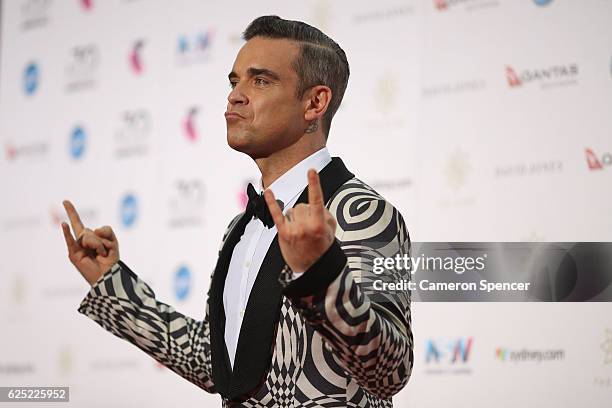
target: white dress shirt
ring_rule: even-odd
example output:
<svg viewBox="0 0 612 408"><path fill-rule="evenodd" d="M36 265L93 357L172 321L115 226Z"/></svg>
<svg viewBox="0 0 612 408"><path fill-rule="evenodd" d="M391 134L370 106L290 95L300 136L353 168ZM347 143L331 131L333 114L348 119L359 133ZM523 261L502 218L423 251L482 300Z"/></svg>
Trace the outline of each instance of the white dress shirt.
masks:
<svg viewBox="0 0 612 408"><path fill-rule="evenodd" d="M277 232L276 227L268 228L257 218L255 217L247 223L244 233L234 248L229 265L223 293L223 300L226 318L225 332L224 336L230 360L233 368L238 340L242 322L250 293L265 256ZM331 160L331 156L328 150L324 147L303 160L282 175L269 186L276 198L284 203L283 213L293 206L302 192L308 186L307 173L311 167L320 172ZM259 194L262 190L261 179L256 189ZM301 273L294 272L294 278L298 277Z"/></svg>

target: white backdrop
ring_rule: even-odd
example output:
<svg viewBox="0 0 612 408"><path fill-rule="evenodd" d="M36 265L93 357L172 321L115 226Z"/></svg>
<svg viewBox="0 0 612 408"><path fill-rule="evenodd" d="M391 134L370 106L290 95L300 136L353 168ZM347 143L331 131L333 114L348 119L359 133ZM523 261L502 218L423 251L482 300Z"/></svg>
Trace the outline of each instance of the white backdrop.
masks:
<svg viewBox="0 0 612 408"><path fill-rule="evenodd" d="M611 241L612 233L612 0L431 0L214 2L210 0L3 0L2 5L0 59L0 192L0 386L50 385L70 386L71 407L219 406L221 401L157 364L134 346L109 334L75 310L89 287L69 262L59 223L64 219L62 199L72 199L87 226L112 225L118 235L122 259L155 290L158 299L193 317L203 317L206 292L222 232L231 218L243 208L245 184L259 175L252 161L226 147L224 113L228 91L227 75L242 43L240 34L251 20L266 13L305 21L325 31L345 49L352 70L345 98L333 124L328 145L333 155L340 155L351 170L391 201L403 213L413 241ZM415 367L409 384L394 400L397 407L609 407L612 400L612 309L608 303L413 303Z"/></svg>

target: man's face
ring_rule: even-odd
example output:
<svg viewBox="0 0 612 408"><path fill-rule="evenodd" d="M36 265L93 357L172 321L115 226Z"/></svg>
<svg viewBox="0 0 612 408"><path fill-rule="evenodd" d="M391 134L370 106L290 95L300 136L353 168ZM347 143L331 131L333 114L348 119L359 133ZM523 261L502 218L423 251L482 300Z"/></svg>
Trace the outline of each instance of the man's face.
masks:
<svg viewBox="0 0 612 408"><path fill-rule="evenodd" d="M283 39L272 39L260 37L254 37L245 44L238 53L229 77L232 89L228 97L226 117L228 145L232 148L247 154L253 158L265 157L294 143L303 135L305 127L304 109L306 105L295 96L298 78L292 64L299 52L299 46L294 42ZM231 116L232 112L241 116Z"/></svg>

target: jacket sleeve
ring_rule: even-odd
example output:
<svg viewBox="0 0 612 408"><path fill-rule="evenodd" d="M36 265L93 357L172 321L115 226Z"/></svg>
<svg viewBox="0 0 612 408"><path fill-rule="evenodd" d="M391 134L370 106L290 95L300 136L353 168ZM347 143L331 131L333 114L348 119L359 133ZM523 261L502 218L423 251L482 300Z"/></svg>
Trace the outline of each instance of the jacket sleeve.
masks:
<svg viewBox="0 0 612 408"><path fill-rule="evenodd" d="M209 329L208 301L204 321L197 321L176 311L173 307L156 300L154 291L120 260L112 266L110 270L100 277L80 304L78 311L92 319L107 331L135 345L163 365L208 392L215 393L215 388L212 379L211 355Z"/></svg>
<svg viewBox="0 0 612 408"><path fill-rule="evenodd" d="M119 260L104 274L94 284L78 308L78 312L87 316L111 333L135 345L157 361L189 381L210 393L216 392L212 377L209 317L209 303L207 298L204 320L195 320L176 311L173 307L157 300L152 289L131 270L126 264ZM241 215L240 213L230 223L223 237L221 248L229 232Z"/></svg>
<svg viewBox="0 0 612 408"><path fill-rule="evenodd" d="M372 282L377 278L373 273L374 258L383 257L409 256L410 241L401 213L380 197L363 198L356 217L347 218L349 209L337 208L331 210L338 222L337 239L323 256L301 276L293 280L288 265L283 270L279 278L284 294L300 312L307 322L321 335L350 377L369 392L382 399L390 398L402 389L408 381L413 367L413 338L411 326L410 293L408 289L391 293L372 291ZM397 281L400 276L409 280L410 272L402 273L393 270L387 281Z"/></svg>

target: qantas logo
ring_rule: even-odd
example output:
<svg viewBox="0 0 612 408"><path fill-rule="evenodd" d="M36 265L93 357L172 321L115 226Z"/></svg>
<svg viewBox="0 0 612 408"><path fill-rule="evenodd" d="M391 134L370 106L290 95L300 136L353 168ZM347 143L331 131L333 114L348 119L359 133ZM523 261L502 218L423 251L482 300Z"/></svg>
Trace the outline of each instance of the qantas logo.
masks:
<svg viewBox="0 0 612 408"><path fill-rule="evenodd" d="M519 71L515 70L511 65L505 65L505 72L508 85L512 88L519 87L531 83L540 83L544 86L559 85L576 83L579 72L578 64L574 63L569 64L555 65L546 68L526 69Z"/></svg>
<svg viewBox="0 0 612 408"><path fill-rule="evenodd" d="M512 87L520 86L522 83L518 76L512 67L508 66L506 66L506 76L509 86Z"/></svg>
<svg viewBox="0 0 612 408"><path fill-rule="evenodd" d="M586 147L585 152L588 166L589 170L602 170L606 167L612 165L612 154L608 152L604 153L600 158L592 149Z"/></svg>
<svg viewBox="0 0 612 408"><path fill-rule="evenodd" d="M435 7L439 10L444 10L448 8L448 5L447 0L434 0Z"/></svg>

